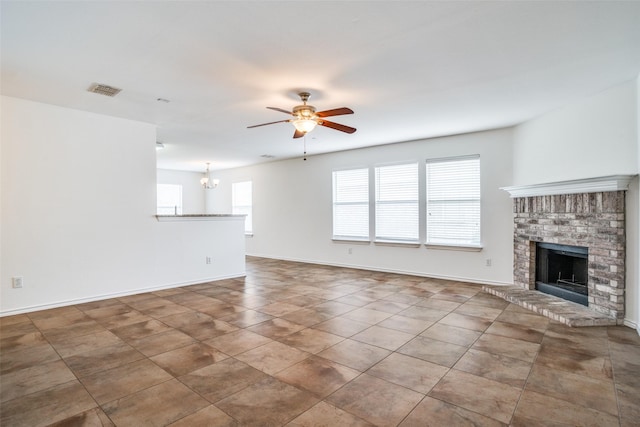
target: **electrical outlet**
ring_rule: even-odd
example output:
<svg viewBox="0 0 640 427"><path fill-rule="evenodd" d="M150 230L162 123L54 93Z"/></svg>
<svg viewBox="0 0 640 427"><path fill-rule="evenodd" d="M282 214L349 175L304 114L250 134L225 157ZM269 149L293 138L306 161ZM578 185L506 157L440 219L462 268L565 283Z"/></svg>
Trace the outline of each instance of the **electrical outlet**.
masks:
<svg viewBox="0 0 640 427"><path fill-rule="evenodd" d="M211 257L208 257L207 255L206 260L206 264L211 264L212 262L212 261Z"/></svg>
<svg viewBox="0 0 640 427"><path fill-rule="evenodd" d="M23 277L12 277L12 287L15 288L22 288L23 286Z"/></svg>
<svg viewBox="0 0 640 427"><path fill-rule="evenodd" d="M492 260L493 259L489 258L487 260L486 258L486 263L484 264L488 267L491 267L492 265Z"/></svg>

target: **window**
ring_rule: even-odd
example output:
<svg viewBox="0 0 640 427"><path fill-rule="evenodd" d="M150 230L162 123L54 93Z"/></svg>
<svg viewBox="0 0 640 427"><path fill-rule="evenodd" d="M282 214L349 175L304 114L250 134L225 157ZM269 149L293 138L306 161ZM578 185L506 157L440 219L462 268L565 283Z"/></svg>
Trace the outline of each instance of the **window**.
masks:
<svg viewBox="0 0 640 427"><path fill-rule="evenodd" d="M182 186L173 184L157 184L157 215L182 215Z"/></svg>
<svg viewBox="0 0 640 427"><path fill-rule="evenodd" d="M338 239L369 240L369 172L367 168L360 169L337 171L333 171L333 238Z"/></svg>
<svg viewBox="0 0 640 427"><path fill-rule="evenodd" d="M246 215L245 222L245 234L252 234L252 181L247 181L243 182L232 183L232 214L242 214Z"/></svg>
<svg viewBox="0 0 640 427"><path fill-rule="evenodd" d="M375 167L375 236L377 241L406 241L419 242L419 218L418 163Z"/></svg>
<svg viewBox="0 0 640 427"><path fill-rule="evenodd" d="M470 156L457 158L428 160L426 164L426 190L427 194L426 225L426 243L457 246L480 246L480 156Z"/></svg>

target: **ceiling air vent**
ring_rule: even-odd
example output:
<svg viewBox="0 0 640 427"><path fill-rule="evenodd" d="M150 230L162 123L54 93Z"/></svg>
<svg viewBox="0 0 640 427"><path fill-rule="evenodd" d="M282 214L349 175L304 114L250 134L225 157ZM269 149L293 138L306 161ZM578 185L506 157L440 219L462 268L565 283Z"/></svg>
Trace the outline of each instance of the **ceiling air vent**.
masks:
<svg viewBox="0 0 640 427"><path fill-rule="evenodd" d="M91 92L111 97L113 97L123 90L106 85L100 84L93 84L88 90Z"/></svg>

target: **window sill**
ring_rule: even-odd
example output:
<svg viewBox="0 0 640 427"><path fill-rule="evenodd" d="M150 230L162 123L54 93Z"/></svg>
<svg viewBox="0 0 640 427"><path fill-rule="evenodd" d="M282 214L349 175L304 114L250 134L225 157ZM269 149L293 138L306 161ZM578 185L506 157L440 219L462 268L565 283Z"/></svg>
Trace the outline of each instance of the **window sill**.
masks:
<svg viewBox="0 0 640 427"><path fill-rule="evenodd" d="M376 245L386 246L405 247L418 248L422 245L418 242L399 241L387 240L377 240L373 243Z"/></svg>
<svg viewBox="0 0 640 427"><path fill-rule="evenodd" d="M357 244L365 245L369 245L371 241L367 240L354 239L344 238L335 238L335 237L331 240L335 243Z"/></svg>
<svg viewBox="0 0 640 427"><path fill-rule="evenodd" d="M429 249L444 250L452 250L461 251L474 252L478 252L482 251L483 247L481 246L462 245L442 244L425 244L425 248Z"/></svg>

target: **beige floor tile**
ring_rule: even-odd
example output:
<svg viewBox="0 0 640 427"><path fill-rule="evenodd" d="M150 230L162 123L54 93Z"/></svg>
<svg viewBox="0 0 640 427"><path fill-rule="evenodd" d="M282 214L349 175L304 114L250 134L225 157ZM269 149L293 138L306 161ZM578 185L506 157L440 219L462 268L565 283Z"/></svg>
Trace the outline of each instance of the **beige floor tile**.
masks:
<svg viewBox="0 0 640 427"><path fill-rule="evenodd" d="M178 381L174 379L143 390L106 404L102 406L104 411L116 425L129 426L156 426L165 425L178 420L203 408L209 406L209 402L204 399Z"/></svg>
<svg viewBox="0 0 640 427"><path fill-rule="evenodd" d="M2 329L10 325L14 325L19 323L30 322L31 320L27 314L19 314L15 315L0 317L0 336L2 336Z"/></svg>
<svg viewBox="0 0 640 427"><path fill-rule="evenodd" d="M317 305L313 307L313 309L323 313L329 314L335 316L339 316L357 309L357 307L352 305L342 303L335 301L328 301Z"/></svg>
<svg viewBox="0 0 640 427"><path fill-rule="evenodd" d="M412 357L396 353L393 353L386 358L365 372L368 374L424 394L428 393L435 385L450 369L443 366Z"/></svg>
<svg viewBox="0 0 640 427"><path fill-rule="evenodd" d="M529 328L525 326L496 321L484 332L486 332L494 335L498 335L536 343L541 343L544 336L544 333L539 330Z"/></svg>
<svg viewBox="0 0 640 427"><path fill-rule="evenodd" d="M0 426L27 426L32 427L47 426L51 424L68 418L74 415L96 407L96 403L78 381L74 380L42 391L30 394L19 399L15 399L2 404L2 411L0 411Z"/></svg>
<svg viewBox="0 0 640 427"><path fill-rule="evenodd" d="M65 362L74 373L80 378L138 360L143 359L144 355L139 352L129 345L122 343L103 347L77 354L64 358Z"/></svg>
<svg viewBox="0 0 640 427"><path fill-rule="evenodd" d="M493 380L516 387L523 388L531 370L532 364L524 361L496 354L470 349L454 366L455 369Z"/></svg>
<svg viewBox="0 0 640 427"><path fill-rule="evenodd" d="M572 352L565 348L563 352L557 351L553 346L542 345L536 358L535 363L546 367L587 376L595 379L606 380L611 380L613 377L613 371L611 361L608 356L598 356L586 355L582 353Z"/></svg>
<svg viewBox="0 0 640 427"><path fill-rule="evenodd" d="M273 426L282 425L296 417L317 403L318 399L311 394L289 385L272 377L268 377L218 402L216 406L239 421L244 426Z"/></svg>
<svg viewBox="0 0 640 427"><path fill-rule="evenodd" d="M93 397L100 405L128 395L138 391L169 380L173 378L171 375L148 359L144 359L108 370L99 372L82 378L81 381L85 387Z"/></svg>
<svg viewBox="0 0 640 427"><path fill-rule="evenodd" d="M640 343L636 330L622 326L571 328L481 291L479 285L445 280L247 257L247 276L0 318L1 424L21 426L168 425L364 425L493 425L535 426L602 425L635 426L640 415ZM111 416L97 407L96 399ZM288 396L293 406L284 406ZM227 409L216 406L224 400ZM262 408L255 412L254 401Z"/></svg>
<svg viewBox="0 0 640 427"><path fill-rule="evenodd" d="M613 326L607 328L608 339L613 342L620 344L626 344L640 346L640 336L637 331L631 328L622 326Z"/></svg>
<svg viewBox="0 0 640 427"><path fill-rule="evenodd" d="M640 389L622 384L615 385L618 400L620 417L629 420L635 420L636 423L640 418Z"/></svg>
<svg viewBox="0 0 640 427"><path fill-rule="evenodd" d="M321 399L332 393L339 388L359 375L359 371L347 367L323 358L315 356L312 356L276 374L276 378L289 384L308 391Z"/></svg>
<svg viewBox="0 0 640 427"><path fill-rule="evenodd" d="M535 314L530 311L522 309L512 304L499 315L496 319L498 321L524 326L528 328L539 330L545 332L549 324L549 319Z"/></svg>
<svg viewBox="0 0 640 427"><path fill-rule="evenodd" d="M77 414L49 425L46 427L115 427L115 425L100 408L94 408Z"/></svg>
<svg viewBox="0 0 640 427"><path fill-rule="evenodd" d="M357 307L363 307L373 302L377 301L377 299L368 296L360 295L355 295L346 295L342 297L335 299L335 301L342 303L351 305Z"/></svg>
<svg viewBox="0 0 640 427"><path fill-rule="evenodd" d="M168 372L177 377L228 358L229 356L206 344L202 343L195 343L190 345L153 356L150 359Z"/></svg>
<svg viewBox="0 0 640 427"><path fill-rule="evenodd" d="M211 402L214 403L224 398L245 388L250 385L267 377L267 375L261 371L250 366L245 363L233 358L229 358L207 366L180 377L179 380L193 390Z"/></svg>
<svg viewBox="0 0 640 427"><path fill-rule="evenodd" d="M373 425L364 420L323 401L318 403L288 424L287 427L328 427L332 426L349 427L373 427Z"/></svg>
<svg viewBox="0 0 640 427"><path fill-rule="evenodd" d="M377 324L379 326L415 335L419 334L425 330L433 324L433 322L408 317L400 315L394 315Z"/></svg>
<svg viewBox="0 0 640 427"><path fill-rule="evenodd" d="M424 331L420 335L424 337L436 340L467 347L471 346L482 334L482 332L447 325L439 323L436 323Z"/></svg>
<svg viewBox="0 0 640 427"><path fill-rule="evenodd" d="M491 321L483 318L452 312L440 320L438 323L448 325L471 330L476 331L483 332L491 325Z"/></svg>
<svg viewBox="0 0 640 427"><path fill-rule="evenodd" d="M213 347L229 355L234 356L257 347L268 343L272 341L271 339L250 331L243 329L237 331L204 341L204 343Z"/></svg>
<svg viewBox="0 0 640 427"><path fill-rule="evenodd" d="M300 306L295 305L285 302L278 301L274 303L263 306L260 307L258 311L277 317L281 317L285 314L300 310Z"/></svg>
<svg viewBox="0 0 640 427"><path fill-rule="evenodd" d="M77 337L72 337L56 341L52 344L55 349L62 357L66 357L92 350L124 343L121 339L110 331L104 329L103 331Z"/></svg>
<svg viewBox="0 0 640 427"><path fill-rule="evenodd" d="M503 312L503 308L494 308L479 304L476 304L472 302L474 300L470 300L465 303L461 305L452 312L456 313L481 318L486 320L493 321Z"/></svg>
<svg viewBox="0 0 640 427"><path fill-rule="evenodd" d="M374 325L350 338L356 341L362 342L389 350L394 351L415 337L415 334L410 334L395 330L386 328L376 325Z"/></svg>
<svg viewBox="0 0 640 427"><path fill-rule="evenodd" d="M313 328L334 334L344 337L350 337L370 327L369 324L339 317L335 317L313 326Z"/></svg>
<svg viewBox="0 0 640 427"><path fill-rule="evenodd" d="M518 359L529 363L533 362L539 350L540 345L526 341L489 334L485 333L476 341L472 347L474 349Z"/></svg>
<svg viewBox="0 0 640 427"><path fill-rule="evenodd" d="M93 319L88 321L75 323L71 325L54 328L43 331L44 335L49 342L58 342L58 341L73 337L78 337L90 334L97 333L104 331L105 327Z"/></svg>
<svg viewBox="0 0 640 427"><path fill-rule="evenodd" d="M264 336L273 339L277 339L285 337L306 328L305 326L279 318L275 318L247 328L247 330Z"/></svg>
<svg viewBox="0 0 640 427"><path fill-rule="evenodd" d="M542 394L525 389L523 393L514 416L513 421L514 426L523 426L539 425L544 426L551 425L597 427L610 427L619 426L618 418L605 412L601 412Z"/></svg>
<svg viewBox="0 0 640 427"><path fill-rule="evenodd" d="M157 320L149 320L146 321L112 329L111 332L123 340L128 341L146 337L155 334L171 330L171 328L164 323Z"/></svg>
<svg viewBox="0 0 640 427"><path fill-rule="evenodd" d="M273 375L289 367L310 356L311 354L275 341L269 343L240 354L234 357L268 374Z"/></svg>
<svg viewBox="0 0 640 427"><path fill-rule="evenodd" d="M399 353L403 354L448 367L452 367L468 349L466 347L431 339L426 337L418 336L397 350Z"/></svg>
<svg viewBox="0 0 640 427"><path fill-rule="evenodd" d="M281 317L283 319L291 322L297 324L307 327L314 326L332 318L333 316L329 314L319 312L310 308L305 308L292 312L288 313Z"/></svg>
<svg viewBox="0 0 640 427"><path fill-rule="evenodd" d="M213 405L210 405L167 426L169 427L192 427L196 426L219 427L234 427L239 426L238 422Z"/></svg>
<svg viewBox="0 0 640 427"><path fill-rule="evenodd" d="M236 326L241 328L245 328L254 325L267 321L273 318L273 316L253 310L246 310L239 312L221 318L221 319Z"/></svg>
<svg viewBox="0 0 640 427"><path fill-rule="evenodd" d="M461 305L460 303L438 299L428 298L424 298L419 302L414 305L421 307L441 311L446 313L450 312L454 310Z"/></svg>
<svg viewBox="0 0 640 427"><path fill-rule="evenodd" d="M421 320L425 321L436 322L440 320L446 316L449 312L443 310L431 308L418 306L412 306L398 313L403 316Z"/></svg>
<svg viewBox="0 0 640 427"><path fill-rule="evenodd" d="M382 321L393 315L390 313L364 308L358 308L341 316L342 317L348 319L373 325Z"/></svg>
<svg viewBox="0 0 640 427"><path fill-rule="evenodd" d="M426 396L403 421L399 427L428 427L459 426L506 427L507 425L496 420L448 403Z"/></svg>
<svg viewBox="0 0 640 427"><path fill-rule="evenodd" d="M37 365L23 369L0 375L0 402L4 402L18 398L75 380L76 378L63 361L59 360L51 362Z"/></svg>
<svg viewBox="0 0 640 427"><path fill-rule="evenodd" d="M499 421L506 424L510 421L521 393L521 389L453 369L430 391L429 396L469 410Z"/></svg>
<svg viewBox="0 0 640 427"><path fill-rule="evenodd" d="M328 397L326 401L371 423L378 426L395 426L403 420L422 399L424 395L366 374L363 374Z"/></svg>
<svg viewBox="0 0 640 427"><path fill-rule="evenodd" d="M179 348L187 346L196 342L196 339L178 330L172 329L171 330L142 338L131 340L128 343L146 356L148 357L163 353Z"/></svg>
<svg viewBox="0 0 640 427"><path fill-rule="evenodd" d="M282 343L309 353L316 354L344 340L344 337L343 337L319 330L313 329L304 329L300 331L280 339L278 340Z"/></svg>
<svg viewBox="0 0 640 427"><path fill-rule="evenodd" d="M55 361L60 359L60 357L53 347L47 343L44 344L35 345L18 349L10 352L2 350L0 356L0 374L6 374L14 371L31 367L46 363Z"/></svg>
<svg viewBox="0 0 640 427"><path fill-rule="evenodd" d="M610 380L598 380L564 371L552 369L539 365L535 365L532 370L527 382L526 389L535 392L561 400L565 400L574 404L582 406L617 416L618 414L614 383Z"/></svg>
<svg viewBox="0 0 640 427"><path fill-rule="evenodd" d="M317 354L322 357L339 363L362 372L374 365L391 353L391 351L349 339L345 340Z"/></svg>

